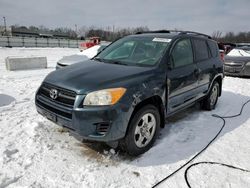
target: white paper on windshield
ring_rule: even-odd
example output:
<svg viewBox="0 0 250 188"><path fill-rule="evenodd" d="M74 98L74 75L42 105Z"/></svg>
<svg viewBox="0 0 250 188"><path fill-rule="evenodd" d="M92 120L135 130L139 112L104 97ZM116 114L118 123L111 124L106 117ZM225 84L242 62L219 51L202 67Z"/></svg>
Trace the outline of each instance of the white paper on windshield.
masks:
<svg viewBox="0 0 250 188"><path fill-rule="evenodd" d="M171 39L163 38L155 38L151 41L158 42L163 42L167 43L171 42Z"/></svg>

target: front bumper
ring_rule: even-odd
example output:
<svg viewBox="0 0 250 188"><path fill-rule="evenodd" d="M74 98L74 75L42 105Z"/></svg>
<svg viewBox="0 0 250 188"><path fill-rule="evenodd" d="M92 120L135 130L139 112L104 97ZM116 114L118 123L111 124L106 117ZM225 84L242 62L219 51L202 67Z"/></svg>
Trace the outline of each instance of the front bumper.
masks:
<svg viewBox="0 0 250 188"><path fill-rule="evenodd" d="M119 103L113 106L95 107L90 107L78 108L79 104L84 98L84 96L77 96L75 104L72 109L55 103L51 100L45 99L38 95L36 95L36 106L38 113L57 124L68 129L81 137L86 140L105 142L115 141L120 139L125 136L129 120L131 113L127 106Z"/></svg>
<svg viewBox="0 0 250 188"><path fill-rule="evenodd" d="M231 64L226 64L224 67L224 71L225 75L232 76L250 76L250 63L245 63L247 64L243 64L242 66L237 66L237 67L232 64L230 65Z"/></svg>

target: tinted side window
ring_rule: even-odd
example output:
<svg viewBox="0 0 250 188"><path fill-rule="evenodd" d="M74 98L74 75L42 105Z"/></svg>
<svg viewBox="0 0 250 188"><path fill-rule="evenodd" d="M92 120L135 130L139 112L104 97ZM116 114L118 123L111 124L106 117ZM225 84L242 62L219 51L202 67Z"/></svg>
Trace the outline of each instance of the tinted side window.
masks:
<svg viewBox="0 0 250 188"><path fill-rule="evenodd" d="M185 40L178 41L174 48L172 52L172 56L173 66L175 67L179 67L191 64L193 63L193 54L191 42L189 39L183 39Z"/></svg>
<svg viewBox="0 0 250 188"><path fill-rule="evenodd" d="M195 55L196 60L199 61L204 60L209 58L209 55L207 45L205 40L202 40L194 39L194 43Z"/></svg>
<svg viewBox="0 0 250 188"><path fill-rule="evenodd" d="M216 43L212 41L208 41L208 45L210 49L212 56L213 57L218 57L218 53L219 51L217 43Z"/></svg>

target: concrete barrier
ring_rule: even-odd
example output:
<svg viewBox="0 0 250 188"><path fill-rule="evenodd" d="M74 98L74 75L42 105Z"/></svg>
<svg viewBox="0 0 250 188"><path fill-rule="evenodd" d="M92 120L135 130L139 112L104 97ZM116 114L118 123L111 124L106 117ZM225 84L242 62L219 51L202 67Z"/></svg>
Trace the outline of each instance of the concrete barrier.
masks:
<svg viewBox="0 0 250 188"><path fill-rule="evenodd" d="M48 38L44 38L36 37L38 38L32 37L17 37L11 36L13 37L7 36L0 36L0 46L3 47L62 47L75 48L79 48L79 44L83 42L87 42L84 40L76 40L66 39Z"/></svg>
<svg viewBox="0 0 250 188"><path fill-rule="evenodd" d="M6 65L6 69L11 71L18 70L23 70L36 69L47 68L47 58L45 57L7 57L5 60Z"/></svg>

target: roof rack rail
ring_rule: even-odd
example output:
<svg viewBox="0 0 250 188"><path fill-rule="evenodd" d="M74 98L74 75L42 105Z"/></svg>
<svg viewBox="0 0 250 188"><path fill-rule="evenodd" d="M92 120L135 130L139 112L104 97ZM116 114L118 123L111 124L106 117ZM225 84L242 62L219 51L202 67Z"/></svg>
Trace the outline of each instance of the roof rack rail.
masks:
<svg viewBox="0 0 250 188"><path fill-rule="evenodd" d="M179 31L181 35L182 34L193 34L200 35L206 37L210 39L212 39L212 37L208 35L202 33L190 31Z"/></svg>
<svg viewBox="0 0 250 188"><path fill-rule="evenodd" d="M208 35L202 33L190 31L186 31L174 30L157 30L155 31L145 31L137 32L136 34L151 33L167 33L176 32L180 34L191 34L200 35L206 37L210 39L212 39L212 37Z"/></svg>
<svg viewBox="0 0 250 188"><path fill-rule="evenodd" d="M170 33L170 31L168 30L157 30L153 31L141 31L134 34L137 34L150 33Z"/></svg>

